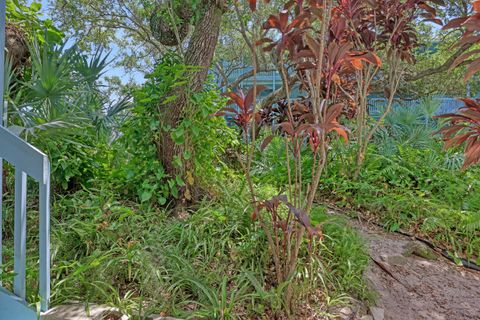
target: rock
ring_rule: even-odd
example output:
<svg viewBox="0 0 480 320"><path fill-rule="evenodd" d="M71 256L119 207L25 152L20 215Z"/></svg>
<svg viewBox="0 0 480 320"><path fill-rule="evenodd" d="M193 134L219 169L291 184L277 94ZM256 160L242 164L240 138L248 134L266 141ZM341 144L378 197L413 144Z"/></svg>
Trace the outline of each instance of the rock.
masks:
<svg viewBox="0 0 480 320"><path fill-rule="evenodd" d="M91 304L88 307L88 313L85 304L81 303L74 303L76 304L61 305L53 308L47 312L42 315L42 319L47 320L98 320L109 319L121 320L125 319L120 312L114 308L106 306Z"/></svg>
<svg viewBox="0 0 480 320"><path fill-rule="evenodd" d="M82 303L74 303L72 304L57 306L42 315L42 319L47 320L126 320L131 319L127 316L121 314L117 309L110 307L101 305L89 304L89 312L86 311L86 305ZM183 320L175 318L161 315L151 315L146 319L151 320Z"/></svg>
<svg viewBox="0 0 480 320"><path fill-rule="evenodd" d="M376 307L370 307L370 311L372 315L373 319L374 320L384 320L384 309Z"/></svg>
<svg viewBox="0 0 480 320"><path fill-rule="evenodd" d="M389 256L387 260L388 263L392 265L404 265L409 261L403 256L400 255L396 256Z"/></svg>
<svg viewBox="0 0 480 320"><path fill-rule="evenodd" d="M437 260L438 257L432 249L423 243L418 241L412 241L407 244L404 248L404 252L402 254L407 257L413 255L423 258L427 260Z"/></svg>
<svg viewBox="0 0 480 320"><path fill-rule="evenodd" d="M349 307L344 307L339 311L340 313L340 318L343 319L350 319L352 314L353 314L353 310Z"/></svg>
<svg viewBox="0 0 480 320"><path fill-rule="evenodd" d="M370 315L365 315L361 317L360 320L374 320L372 316Z"/></svg>

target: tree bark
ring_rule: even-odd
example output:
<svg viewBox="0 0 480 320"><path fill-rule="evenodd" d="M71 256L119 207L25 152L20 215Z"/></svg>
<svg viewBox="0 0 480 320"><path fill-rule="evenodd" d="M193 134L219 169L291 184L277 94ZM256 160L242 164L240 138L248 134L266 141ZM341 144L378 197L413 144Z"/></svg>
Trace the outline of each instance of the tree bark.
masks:
<svg viewBox="0 0 480 320"><path fill-rule="evenodd" d="M165 111L162 116L161 122L168 127L176 128L181 121L190 114L188 109L189 103L189 95L193 93L198 92L202 89L210 68L218 39L223 11L223 1L216 0L204 0L205 11L202 17L195 26L194 32L189 42L184 58L185 65L199 67L199 70L194 73L189 75L189 82L185 85L176 88L177 95L177 99L166 105L161 107ZM185 179L186 175L190 177L194 176L194 169L193 156L187 160L183 158L184 150L193 148L187 138L185 144L176 144L173 140L169 130L165 130L156 143L157 149L157 156L162 163L168 175L173 178L180 175L187 184L179 190L179 200L183 202L190 201L195 190L194 179ZM175 157L181 158L182 166L175 165Z"/></svg>

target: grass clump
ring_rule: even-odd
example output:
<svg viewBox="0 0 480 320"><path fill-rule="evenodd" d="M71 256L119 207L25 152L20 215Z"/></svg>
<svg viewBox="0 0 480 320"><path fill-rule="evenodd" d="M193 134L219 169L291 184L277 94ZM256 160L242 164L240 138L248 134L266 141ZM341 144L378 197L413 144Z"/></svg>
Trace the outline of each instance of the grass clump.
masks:
<svg viewBox="0 0 480 320"><path fill-rule="evenodd" d="M174 218L165 211L117 200L117 196L106 188L83 190L55 199L52 209L53 220L52 237L52 305L77 301L116 306L123 312L139 319L150 314L160 314L199 319L242 319L260 318L265 315L282 317L284 287L273 285L273 268L265 235L244 209L249 206L243 185L226 185L216 200L205 200L183 219ZM362 241L341 221L327 216L323 208L319 207L314 210L314 223L323 223L325 230L325 240L315 246L315 260L311 266L300 264L294 291L304 309L311 313L324 314L333 306L348 304L352 296L360 300L369 296L361 275L367 264L367 257ZM28 274L29 301L35 302L37 263L37 236L32 232L27 245L29 249ZM11 284L12 267L7 264L3 277L6 287ZM11 204L6 202L6 220L12 217ZM11 247L13 238L7 231L5 247ZM32 211L32 220L36 219L37 213ZM264 190L268 195L272 190ZM302 252L303 258L308 252Z"/></svg>

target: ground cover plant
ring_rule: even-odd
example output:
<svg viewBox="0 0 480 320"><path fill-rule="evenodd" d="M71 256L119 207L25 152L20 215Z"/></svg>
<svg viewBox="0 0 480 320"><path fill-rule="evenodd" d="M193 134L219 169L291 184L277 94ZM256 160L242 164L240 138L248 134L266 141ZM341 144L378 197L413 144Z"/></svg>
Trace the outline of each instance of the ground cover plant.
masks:
<svg viewBox="0 0 480 320"><path fill-rule="evenodd" d="M51 1L47 20L37 2L7 1L7 49L4 127L49 155L52 166L52 306L79 301L88 310L92 304L108 304L134 319L144 319L153 314L191 319L332 319L353 308L363 314L376 303L376 295L363 277L373 259L362 236L352 227L348 217L358 217L382 225L387 231L406 231L446 250L458 265L463 258L480 265L480 100L476 98L480 1L464 2L466 12L455 1L397 0L221 1L208 0L154 1ZM3 166L3 257L0 276L4 288L11 289L13 274L14 167ZM27 294L30 305L38 309L38 202L29 196ZM442 95L463 92L462 107L440 115ZM371 112L373 97L382 101L375 113ZM275 72L273 85L263 77L267 72ZM344 218L331 214L332 209L346 214ZM127 80L128 71L142 72ZM111 12L100 9L109 4Z"/></svg>

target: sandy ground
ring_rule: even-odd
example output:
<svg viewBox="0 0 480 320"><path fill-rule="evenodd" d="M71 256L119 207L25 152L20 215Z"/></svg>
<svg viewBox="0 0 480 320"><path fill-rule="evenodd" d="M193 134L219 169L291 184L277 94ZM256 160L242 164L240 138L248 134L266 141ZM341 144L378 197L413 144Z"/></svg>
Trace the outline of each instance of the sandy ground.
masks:
<svg viewBox="0 0 480 320"><path fill-rule="evenodd" d="M384 319L389 320L414 320L418 319L449 320L480 319L480 272L472 271L457 266L440 256L435 260L428 260L415 255L404 256L405 248L411 245L413 239L394 233L389 233L378 227L358 220L350 220L350 224L355 228L366 241L372 261L364 276L378 295L376 307L383 309Z"/></svg>

